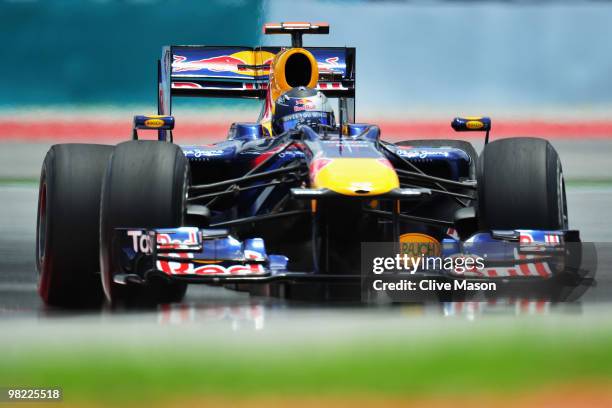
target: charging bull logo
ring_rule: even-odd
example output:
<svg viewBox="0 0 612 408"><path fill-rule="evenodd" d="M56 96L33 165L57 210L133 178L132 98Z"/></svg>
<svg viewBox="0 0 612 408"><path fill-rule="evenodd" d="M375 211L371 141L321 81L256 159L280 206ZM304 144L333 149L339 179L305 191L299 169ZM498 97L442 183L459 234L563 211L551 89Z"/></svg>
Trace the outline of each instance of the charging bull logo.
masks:
<svg viewBox="0 0 612 408"><path fill-rule="evenodd" d="M252 76L268 74L274 54L266 51L241 51L228 55L222 55L194 60L188 60L188 57L183 55L173 55L172 72L175 73L184 72L207 71L218 73L227 72Z"/></svg>
<svg viewBox="0 0 612 408"><path fill-rule="evenodd" d="M245 61L228 55L208 58L192 61L187 61L187 57L183 56L175 55L173 64L172 65L173 72L180 72L193 71L208 70L214 72L238 72L238 65L244 65Z"/></svg>

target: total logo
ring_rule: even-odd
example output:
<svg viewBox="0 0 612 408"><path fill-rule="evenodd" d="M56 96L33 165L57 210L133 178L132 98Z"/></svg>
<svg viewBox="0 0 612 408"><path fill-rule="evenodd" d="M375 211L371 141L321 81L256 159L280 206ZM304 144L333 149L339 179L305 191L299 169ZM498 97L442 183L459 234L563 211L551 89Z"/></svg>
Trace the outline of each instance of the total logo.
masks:
<svg viewBox="0 0 612 408"><path fill-rule="evenodd" d="M139 252L145 254L152 254L153 250L153 241L152 236L145 234L141 231L137 230L129 230L126 234L132 238L132 243L134 252Z"/></svg>

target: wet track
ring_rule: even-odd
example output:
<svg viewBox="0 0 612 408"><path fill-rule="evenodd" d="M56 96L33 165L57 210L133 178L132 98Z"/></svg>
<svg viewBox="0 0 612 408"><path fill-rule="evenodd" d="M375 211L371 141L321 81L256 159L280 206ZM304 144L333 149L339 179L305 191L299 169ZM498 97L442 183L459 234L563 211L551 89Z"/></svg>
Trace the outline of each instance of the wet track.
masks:
<svg viewBox="0 0 612 408"><path fill-rule="evenodd" d="M27 318L43 319L50 316L62 315L61 311L45 308L36 292L37 275L34 264L34 249L37 188L33 185L6 185L0 185L0 201L2 205L0 218L0 319ZM235 329L242 324L260 330L272 319L293 321L294 314L300 316L321 310L322 305L289 303L281 300L252 298L245 294L218 288L191 285L183 304L162 306L157 310L143 313L141 317L148 321L162 323L174 323L198 321L226 321L229 328ZM571 227L580 229L583 241L598 242L612 242L612 218L608 208L612 200L612 186L584 186L569 187L568 194ZM612 301L612 258L609 251L599 251L599 267L596 275L597 285L587 290L578 303L571 305L558 305L551 308L548 304L533 302L502 303L495 306L510 314L548 313L555 310L578 312L585 314L602 310L602 302ZM467 310L464 305L432 305L427 308L428 315L443 315L485 312L494 306L488 305L484 307L471 305ZM107 307L101 313L105 319L118 319L126 313L109 311ZM348 314L355 319L363 318L362 313ZM335 308L336 313L345 313L347 308Z"/></svg>

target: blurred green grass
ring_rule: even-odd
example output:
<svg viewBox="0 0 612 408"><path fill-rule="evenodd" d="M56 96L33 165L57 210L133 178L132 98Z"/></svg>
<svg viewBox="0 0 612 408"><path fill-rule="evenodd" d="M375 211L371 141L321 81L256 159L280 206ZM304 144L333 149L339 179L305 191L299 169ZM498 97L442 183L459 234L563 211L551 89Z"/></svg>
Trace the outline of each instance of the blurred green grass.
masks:
<svg viewBox="0 0 612 408"><path fill-rule="evenodd" d="M108 343L83 344L76 347L54 348L15 346L0 361L0 384L14 386L63 386L65 401L137 402L208 396L239 398L272 395L349 395L389 396L393 397L466 394L476 392L499 393L504 394L550 386L587 383L608 384L612 383L612 327L568 335L573 329L521 331L517 328L533 327L518 325L516 329L490 332L476 329L472 334L455 337L452 333L425 341L420 340L418 332L401 338L339 342L335 340L329 344L321 341L309 346L307 341L296 344L252 344L246 335L241 345L217 345L177 341L174 345L143 342L141 347L127 346L123 349L121 339Z"/></svg>

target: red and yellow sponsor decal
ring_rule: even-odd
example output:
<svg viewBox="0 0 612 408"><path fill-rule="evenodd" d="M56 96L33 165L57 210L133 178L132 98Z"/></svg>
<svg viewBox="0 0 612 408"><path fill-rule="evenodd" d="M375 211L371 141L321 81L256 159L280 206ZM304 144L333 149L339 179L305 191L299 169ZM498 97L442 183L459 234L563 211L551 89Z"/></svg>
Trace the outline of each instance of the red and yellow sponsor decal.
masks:
<svg viewBox="0 0 612 408"><path fill-rule="evenodd" d="M165 124L164 120L156 118L152 118L144 121L144 125L150 128L157 128L161 127Z"/></svg>
<svg viewBox="0 0 612 408"><path fill-rule="evenodd" d="M173 73L204 70L208 70L214 72L231 72L237 74L252 76L258 76L267 75L269 71L271 63L275 55L274 53L258 50L260 51L241 51L227 55L223 55L197 60L188 61L185 56L175 55L172 65Z"/></svg>
<svg viewBox="0 0 612 408"><path fill-rule="evenodd" d="M466 126L468 129L472 129L474 130L483 128L484 126L483 122L482 122L478 120L470 120L466 122Z"/></svg>
<svg viewBox="0 0 612 408"><path fill-rule="evenodd" d="M484 118L481 116L467 116L463 118L466 120L465 125L466 128L472 130L478 130L484 128L484 124L482 120Z"/></svg>

